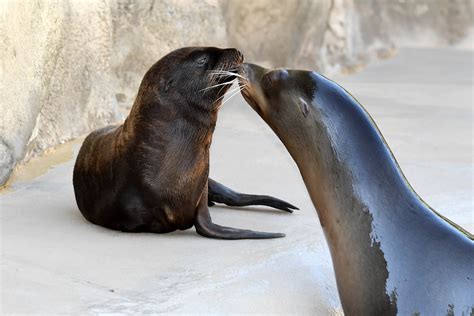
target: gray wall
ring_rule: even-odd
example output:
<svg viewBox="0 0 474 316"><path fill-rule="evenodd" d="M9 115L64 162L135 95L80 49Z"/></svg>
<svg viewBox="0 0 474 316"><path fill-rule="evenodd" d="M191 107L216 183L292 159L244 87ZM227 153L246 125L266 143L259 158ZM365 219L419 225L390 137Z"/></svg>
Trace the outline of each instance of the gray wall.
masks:
<svg viewBox="0 0 474 316"><path fill-rule="evenodd" d="M211 0L125 1L91 0L87 1L67 0L44 0L34 1L8 0L0 3L1 21L0 26L2 93L0 109L0 185L5 183L16 165L60 143L67 141L98 127L121 120L131 105L143 74L160 57L176 48L194 45L233 46L241 49L249 61L261 62L271 66L298 67L316 69L327 73L355 71L374 58L385 58L392 55L400 45L431 46L454 45L467 37L473 25L473 0L467 0L313 0L286 1L266 0Z"/></svg>

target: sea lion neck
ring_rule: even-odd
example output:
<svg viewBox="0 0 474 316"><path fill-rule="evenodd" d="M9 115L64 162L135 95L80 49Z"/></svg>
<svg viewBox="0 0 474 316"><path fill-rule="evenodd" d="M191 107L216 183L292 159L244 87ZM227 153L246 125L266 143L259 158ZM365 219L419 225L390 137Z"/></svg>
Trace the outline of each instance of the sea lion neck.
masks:
<svg viewBox="0 0 474 316"><path fill-rule="evenodd" d="M211 110L205 105L184 102L176 105L164 105L157 102L150 104L146 104L136 101L123 125L122 135L125 140L136 139L136 135L147 135L144 140L158 138L163 138L163 133L175 130L180 130L177 133L191 141L195 140L200 142L211 137L216 125L218 109Z"/></svg>
<svg viewBox="0 0 474 316"><path fill-rule="evenodd" d="M307 117L298 125L293 121L298 137L294 137L295 132L285 133L278 131L298 166L317 212L329 245L335 270L339 293L347 314L371 314L370 306L378 305L386 307L377 314L396 314L396 291L388 286L389 271L387 261L381 245L385 240L385 236L396 236L400 234L399 227L426 214L423 204L407 184L394 158L380 133L368 114L353 98L340 87L330 81L318 83ZM381 235L378 227L382 227L385 235ZM371 290L367 288L366 284L371 284ZM374 268L367 269L367 264Z"/></svg>
<svg viewBox="0 0 474 316"><path fill-rule="evenodd" d="M308 119L313 120L313 128L306 137L310 148L315 148L319 153L306 153L293 155L301 169L312 170L309 174L314 175L314 181L308 180L306 184L312 187L311 191L318 195L315 202L320 204L329 203L340 208L338 194L351 195L354 201L358 201L375 212L386 213L390 211L381 207L383 201L402 201L407 204L399 209L413 211L413 204L422 204L419 198L409 185L384 139L371 117L359 103L339 85L319 75L317 82L317 89L312 104L311 115ZM302 172L307 178L308 173Z"/></svg>

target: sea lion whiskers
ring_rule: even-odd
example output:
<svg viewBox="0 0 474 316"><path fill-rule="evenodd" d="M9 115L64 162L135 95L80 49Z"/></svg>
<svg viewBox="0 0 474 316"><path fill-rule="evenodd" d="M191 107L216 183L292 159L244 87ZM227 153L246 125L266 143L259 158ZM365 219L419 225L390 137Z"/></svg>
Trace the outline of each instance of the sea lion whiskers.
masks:
<svg viewBox="0 0 474 316"><path fill-rule="evenodd" d="M210 73L217 74L223 76L227 75L228 76L235 76L243 79L247 79L246 78L239 74L234 72L222 70L214 70Z"/></svg>
<svg viewBox="0 0 474 316"><path fill-rule="evenodd" d="M234 75L238 75L237 74L233 72L235 71L239 68L236 67L230 68L227 70L223 70L229 67L229 63L225 62L224 64L220 65L218 69L210 70L208 70L209 74L210 74L209 79L209 90L211 86L215 86L216 81L220 78L222 77L226 77ZM221 87L221 89L217 92L220 93L223 87ZM225 85L226 84L222 85L225 86Z"/></svg>
<svg viewBox="0 0 474 316"><path fill-rule="evenodd" d="M210 78L209 82L209 86L211 86L217 83L217 82L221 77L225 77L222 75L219 74L221 73L216 73L214 69L211 73L211 71L209 71L210 75L209 78Z"/></svg>
<svg viewBox="0 0 474 316"><path fill-rule="evenodd" d="M240 86L236 88L227 93L226 95L230 94L230 96L223 102L219 105L219 109L221 107L232 98L244 89L247 85L245 84L241 85L238 85ZM225 95L221 97L224 98L225 96Z"/></svg>
<svg viewBox="0 0 474 316"><path fill-rule="evenodd" d="M225 94L221 96L214 101L213 105L214 105L219 102L222 101L226 94ZM229 91L231 92L228 93L232 93L232 92L236 91L236 88L235 88Z"/></svg>
<svg viewBox="0 0 474 316"><path fill-rule="evenodd" d="M217 99L216 99L215 103L216 102L222 101L223 97L224 99L226 95L232 94L237 91L241 91L242 89L241 87L238 87L234 88L229 91L225 94L221 96Z"/></svg>
<svg viewBox="0 0 474 316"><path fill-rule="evenodd" d="M239 68L231 68L227 71L223 70L221 70L226 67L221 67L221 69L209 71L211 73L211 77L219 78L222 77L232 75L241 79L246 82L248 82L248 79L243 76L239 74L234 72L234 71L238 71ZM219 89L218 93L220 93L223 87L224 87L228 84L232 84L233 83L235 79L232 80L225 83L223 83L209 86L209 87L202 89L205 90L211 89L218 86L223 86ZM225 96L223 96L217 99L216 102L223 98ZM243 84L240 90L240 91L244 88Z"/></svg>
<svg viewBox="0 0 474 316"><path fill-rule="evenodd" d="M229 85L233 84L233 83L235 79L232 79L232 80L222 83L213 85L202 89L199 91L204 91L215 88L221 86L231 84Z"/></svg>
<svg viewBox="0 0 474 316"><path fill-rule="evenodd" d="M222 77L227 77L230 75L235 75L237 74L231 71L234 71L239 69L237 68L229 68L228 72L223 70L228 66L225 63L220 69L214 70L209 70L210 74L211 74L210 78L212 78L211 83L210 81L209 87L207 87L201 90L201 91L205 91L213 88L216 87L221 86L221 87L217 93L217 94L221 94L220 93L224 87L225 87L229 84L233 84L235 78L230 81L224 83L216 84L212 84L218 79ZM214 102L217 102L225 96L221 96ZM248 80L246 79L242 77L243 80ZM205 92L202 94L204 95Z"/></svg>
<svg viewBox="0 0 474 316"><path fill-rule="evenodd" d="M222 100L226 95L231 94L228 98L229 99L225 100L222 104L220 104L219 108L229 100L237 94L243 90L247 87L249 82L248 78L244 77L243 75L239 75L239 78L241 78L240 82L238 87L231 90L227 93L220 97L214 102L217 102L222 101ZM225 75L227 75L228 72L227 71ZM222 88L221 86L221 89L218 91L220 92ZM234 69L237 70L239 69Z"/></svg>
<svg viewBox="0 0 474 316"><path fill-rule="evenodd" d="M210 85L213 85L219 78L223 77L222 72L225 71L232 71L236 70L236 67L230 67L233 65L228 61L226 61L220 65L217 69L210 70L208 71L211 75L211 79Z"/></svg>
<svg viewBox="0 0 474 316"><path fill-rule="evenodd" d="M209 86L211 86L215 84L219 77L214 73L213 72L217 70L208 70L208 72L210 75L208 76L209 80ZM223 63L225 64L220 65L217 71L219 71L223 70L227 63Z"/></svg>
<svg viewBox="0 0 474 316"><path fill-rule="evenodd" d="M226 70L223 69L225 68L220 68L222 69L208 70L214 75L216 75L220 77L227 76L231 76L236 75L237 77L238 73L234 71L239 70L235 68L230 68Z"/></svg>

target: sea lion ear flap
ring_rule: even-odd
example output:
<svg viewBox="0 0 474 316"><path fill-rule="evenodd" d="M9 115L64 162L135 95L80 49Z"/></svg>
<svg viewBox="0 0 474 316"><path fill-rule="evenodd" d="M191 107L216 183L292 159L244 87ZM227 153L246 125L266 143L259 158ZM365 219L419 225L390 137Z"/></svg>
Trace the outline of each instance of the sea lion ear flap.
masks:
<svg viewBox="0 0 474 316"><path fill-rule="evenodd" d="M300 98L299 97L299 101L298 101L300 109L306 118L309 112L309 107L307 103L304 99Z"/></svg>
<svg viewBox="0 0 474 316"><path fill-rule="evenodd" d="M165 81L165 79L161 79L161 86L164 87L164 91L167 92L168 92L169 89L173 82L173 80L174 79L170 78Z"/></svg>
<svg viewBox="0 0 474 316"><path fill-rule="evenodd" d="M169 92L168 91L173 82L173 79L169 79L166 83L165 88L165 92Z"/></svg>

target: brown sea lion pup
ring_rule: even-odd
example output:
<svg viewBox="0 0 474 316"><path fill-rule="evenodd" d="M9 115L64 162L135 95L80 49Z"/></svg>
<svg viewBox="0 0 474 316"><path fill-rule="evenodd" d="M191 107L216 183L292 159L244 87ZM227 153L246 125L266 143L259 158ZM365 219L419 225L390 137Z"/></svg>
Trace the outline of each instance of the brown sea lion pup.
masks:
<svg viewBox="0 0 474 316"><path fill-rule="evenodd" d="M196 231L203 236L222 239L271 238L283 237L285 234L258 232L224 227L212 223L207 204L224 203L232 206L253 205L267 205L289 212L296 207L281 200L267 196L240 194L208 178L209 170L209 150L220 104L235 75L232 71L243 62L243 55L236 49L221 49L210 47L190 47L176 50L162 58L149 69L143 79L130 114L122 125L106 127L93 132L85 139L77 157L73 174L73 182L77 205L86 219L95 224L109 228L129 232L143 232L164 233L196 227Z"/></svg>
<svg viewBox="0 0 474 316"><path fill-rule="evenodd" d="M339 85L317 73L309 71L279 69L271 70L250 64L243 64L240 74L249 80L239 80L244 87L242 95L279 137L297 164L315 207L331 252L338 290L344 313L350 315L474 315L474 245L471 234L442 217L428 206L414 191L407 181L384 139L371 117L359 103Z"/></svg>

